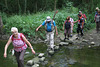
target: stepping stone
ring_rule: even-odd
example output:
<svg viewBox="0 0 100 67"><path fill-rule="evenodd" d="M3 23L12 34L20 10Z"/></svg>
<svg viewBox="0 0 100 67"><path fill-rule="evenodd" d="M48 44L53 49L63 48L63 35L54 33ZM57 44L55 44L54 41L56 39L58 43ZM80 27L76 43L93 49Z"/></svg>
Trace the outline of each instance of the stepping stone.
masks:
<svg viewBox="0 0 100 67"><path fill-rule="evenodd" d="M43 58L39 58L40 63L41 62L45 61L45 57L41 57Z"/></svg>
<svg viewBox="0 0 100 67"><path fill-rule="evenodd" d="M54 53L53 49L52 51L51 49L49 52L50 55L53 55Z"/></svg>
<svg viewBox="0 0 100 67"><path fill-rule="evenodd" d="M27 65L31 65L31 66L36 63L39 63L39 59L40 58L36 57L31 60L27 61Z"/></svg>
<svg viewBox="0 0 100 67"><path fill-rule="evenodd" d="M59 46L55 46L54 49L57 50L59 49Z"/></svg>
<svg viewBox="0 0 100 67"><path fill-rule="evenodd" d="M41 53L37 56L40 58L42 58L44 55L44 53Z"/></svg>
<svg viewBox="0 0 100 67"><path fill-rule="evenodd" d="M95 42L91 42L91 45L95 45Z"/></svg>
<svg viewBox="0 0 100 67"><path fill-rule="evenodd" d="M31 67L39 67L39 64L35 64Z"/></svg>
<svg viewBox="0 0 100 67"><path fill-rule="evenodd" d="M68 42L60 42L59 46L60 45L61 46L65 45L68 46Z"/></svg>

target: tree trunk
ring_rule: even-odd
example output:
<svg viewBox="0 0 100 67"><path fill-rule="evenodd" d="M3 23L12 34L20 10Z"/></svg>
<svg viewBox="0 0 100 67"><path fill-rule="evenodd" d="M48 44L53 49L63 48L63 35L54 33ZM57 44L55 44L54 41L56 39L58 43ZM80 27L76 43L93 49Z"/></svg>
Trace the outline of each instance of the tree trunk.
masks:
<svg viewBox="0 0 100 67"><path fill-rule="evenodd" d="M18 1L18 2L19 14L21 13L21 9L20 5L19 0Z"/></svg>
<svg viewBox="0 0 100 67"><path fill-rule="evenodd" d="M37 0L36 0L36 4L35 2L36 7L36 11L34 12L37 12Z"/></svg>
<svg viewBox="0 0 100 67"><path fill-rule="evenodd" d="M8 0L5 0L5 4L6 8L8 8L7 1Z"/></svg>
<svg viewBox="0 0 100 67"><path fill-rule="evenodd" d="M26 13L27 4L27 0L25 0L25 6L24 13Z"/></svg>
<svg viewBox="0 0 100 67"><path fill-rule="evenodd" d="M4 33L2 32L3 26L3 24L1 16L0 17L0 34Z"/></svg>
<svg viewBox="0 0 100 67"><path fill-rule="evenodd" d="M56 11L56 0L55 0L54 7L54 11Z"/></svg>

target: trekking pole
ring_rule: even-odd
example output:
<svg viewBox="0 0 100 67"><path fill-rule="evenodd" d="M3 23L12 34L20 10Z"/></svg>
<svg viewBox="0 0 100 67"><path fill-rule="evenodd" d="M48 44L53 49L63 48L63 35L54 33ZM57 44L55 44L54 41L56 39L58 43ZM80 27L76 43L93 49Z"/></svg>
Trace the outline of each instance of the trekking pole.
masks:
<svg viewBox="0 0 100 67"><path fill-rule="evenodd" d="M55 16L58 12L58 10L56 11L55 12L52 20L54 20Z"/></svg>

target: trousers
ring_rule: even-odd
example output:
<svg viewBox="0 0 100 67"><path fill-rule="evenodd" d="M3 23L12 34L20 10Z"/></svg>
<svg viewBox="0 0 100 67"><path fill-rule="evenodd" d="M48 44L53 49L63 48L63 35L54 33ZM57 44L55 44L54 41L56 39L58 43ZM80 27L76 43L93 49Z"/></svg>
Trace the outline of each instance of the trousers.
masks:
<svg viewBox="0 0 100 67"><path fill-rule="evenodd" d="M26 50L23 50L20 52L15 51L15 55L18 65L18 67L24 67L24 55Z"/></svg>
<svg viewBox="0 0 100 67"><path fill-rule="evenodd" d="M49 43L50 48L53 48L54 46L54 32L46 32L46 36L47 40Z"/></svg>

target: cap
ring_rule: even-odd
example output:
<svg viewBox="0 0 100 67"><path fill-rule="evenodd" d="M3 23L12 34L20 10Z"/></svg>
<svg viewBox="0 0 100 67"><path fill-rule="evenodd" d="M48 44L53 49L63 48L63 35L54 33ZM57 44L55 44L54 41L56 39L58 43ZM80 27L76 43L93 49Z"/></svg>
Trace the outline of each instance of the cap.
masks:
<svg viewBox="0 0 100 67"><path fill-rule="evenodd" d="M46 20L47 22L51 21L51 20L50 16L47 16Z"/></svg>

